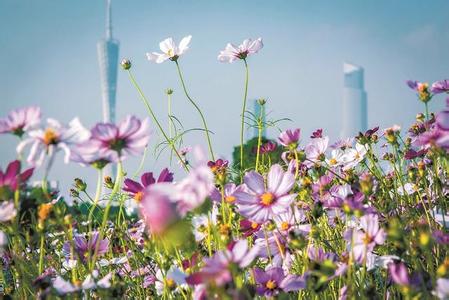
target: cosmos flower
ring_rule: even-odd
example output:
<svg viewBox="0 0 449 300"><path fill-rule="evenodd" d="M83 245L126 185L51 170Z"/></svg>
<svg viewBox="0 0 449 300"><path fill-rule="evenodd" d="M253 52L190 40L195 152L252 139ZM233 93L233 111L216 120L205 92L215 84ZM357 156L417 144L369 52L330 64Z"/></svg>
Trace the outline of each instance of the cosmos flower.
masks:
<svg viewBox="0 0 449 300"><path fill-rule="evenodd" d="M91 131L91 137L89 141L83 145L87 150L96 149L104 155L113 158L114 162L124 158L125 153L132 155L136 155L141 154L148 143L150 135L149 130L149 119L145 119L142 121L133 116L128 116L117 125L110 123L98 123Z"/></svg>
<svg viewBox="0 0 449 300"><path fill-rule="evenodd" d="M223 62L231 63L238 59L245 59L249 56L258 52L263 46L262 37L255 40L249 39L244 40L241 45L237 46L233 44L229 43L226 46L224 50L220 51L220 53L218 56L218 61Z"/></svg>
<svg viewBox="0 0 449 300"><path fill-rule="evenodd" d="M97 280L98 276L98 271L94 271L90 274L78 285L72 284L71 282L64 280L61 276L57 275L53 281L52 285L59 295L64 295L76 292L83 290L89 290L99 288L108 289L111 285L112 273L109 273L101 279Z"/></svg>
<svg viewBox="0 0 449 300"><path fill-rule="evenodd" d="M107 253L109 246L109 239L105 238L99 241L98 240L100 236L99 232L95 231L89 234L87 239L84 234L75 234L73 241L73 249L75 253L81 261L85 263L89 257L93 256L98 243L97 257ZM63 246L63 253L67 259L73 259L71 251L71 241L66 241Z"/></svg>
<svg viewBox="0 0 449 300"><path fill-rule="evenodd" d="M184 37L180 42L178 46L171 37L164 40L160 42L159 46L162 53L153 52L149 52L145 55L147 55L148 60L153 61L159 64L167 60L175 61L189 49L189 45L192 37L191 35Z"/></svg>
<svg viewBox="0 0 449 300"><path fill-rule="evenodd" d="M216 252L213 257L204 259L205 263L204 267L199 271L187 277L186 281L191 285L196 285L213 282L218 286L221 286L231 281L232 277L230 269L231 264L236 264L238 267L243 268L247 267L257 257L258 249L254 247L250 249L246 240L240 240L230 244L228 248L224 250Z"/></svg>
<svg viewBox="0 0 449 300"><path fill-rule="evenodd" d="M281 132L281 133L278 138L280 144L284 146L292 149L296 149L298 142L300 138L300 129L298 128L294 130L289 129L285 131Z"/></svg>
<svg viewBox="0 0 449 300"><path fill-rule="evenodd" d="M403 286L409 285L410 283L410 278L408 273L407 268L404 263L400 262L398 263L390 263L388 267L389 273L393 281L397 284Z"/></svg>
<svg viewBox="0 0 449 300"><path fill-rule="evenodd" d="M0 205L0 222L2 223L7 222L13 219L17 214L17 210L16 210L13 202L12 201L10 202L2 201Z"/></svg>
<svg viewBox="0 0 449 300"><path fill-rule="evenodd" d="M141 184L133 180L128 178L124 180L124 185L123 190L129 193L130 196L134 198L137 202L141 201L143 194L143 190L150 185L155 183L166 182L173 182L173 174L166 168L161 171L161 172L157 180L154 177L152 172L147 172L141 175Z"/></svg>
<svg viewBox="0 0 449 300"><path fill-rule="evenodd" d="M230 204L234 204L236 200L236 196L234 195L236 191L241 190L241 187L237 187L234 183L228 183L224 186L223 193L223 198L221 192L216 188L214 188L210 196L212 200L218 203L220 203L224 200L225 202Z"/></svg>
<svg viewBox="0 0 449 300"><path fill-rule="evenodd" d="M217 224L217 220L218 212L217 206L213 206L212 211L207 215L204 214L200 215L196 215L192 217L193 232L195 237L196 242L200 242L206 238L211 230L212 230L212 226L214 226Z"/></svg>
<svg viewBox="0 0 449 300"><path fill-rule="evenodd" d="M382 228L381 229L379 223L377 214L368 214L360 217L360 230L351 229L345 234L345 238L352 246L352 252L356 261L360 263L366 261L367 253L372 252L376 245L380 245L384 243L386 238L386 232Z"/></svg>
<svg viewBox="0 0 449 300"><path fill-rule="evenodd" d="M438 278L436 282L436 288L433 292L433 296L434 295L440 299L444 300L449 298L449 279L445 278Z"/></svg>
<svg viewBox="0 0 449 300"><path fill-rule="evenodd" d="M90 165L97 169L103 169L106 165L115 161L116 157L115 153L105 151L100 143L90 142L92 141L87 141L84 143L76 145L72 148L70 160L79 163L84 166Z"/></svg>
<svg viewBox="0 0 449 300"><path fill-rule="evenodd" d="M355 148L349 148L345 150L342 159L344 166L343 165L343 170L348 170L353 168L359 164L365 157L367 153L367 150L365 146L359 143L356 143Z"/></svg>
<svg viewBox="0 0 449 300"><path fill-rule="evenodd" d="M283 172L281 165L276 164L271 167L267 177L267 189L265 186L263 176L254 171L248 172L244 177L244 187L240 190L235 192L234 195L237 199L238 210L244 217L256 222L262 223L272 218L273 216L286 211L297 194L288 194L293 187L295 183L294 175L290 172Z"/></svg>
<svg viewBox="0 0 449 300"><path fill-rule="evenodd" d="M165 277L160 269L156 272L155 281L155 286L157 294L160 296L164 293L164 289L167 288L167 290L172 291L180 287L186 286L186 275L178 267L173 266L166 272Z"/></svg>
<svg viewBox="0 0 449 300"><path fill-rule="evenodd" d="M410 88L414 90L418 93L418 97L421 101L426 103L427 102L431 100L432 96L430 89L429 91L429 87L428 83L424 83L416 81L409 80L405 82Z"/></svg>
<svg viewBox="0 0 449 300"><path fill-rule="evenodd" d="M307 158L306 165L310 166L319 162L325 160L325 153L327 149L329 141L329 139L326 135L325 137L319 138L315 138L306 146L305 150L306 158Z"/></svg>
<svg viewBox="0 0 449 300"><path fill-rule="evenodd" d="M41 115L40 108L32 106L11 111L6 118L0 119L0 133L10 133L22 137L23 134L33 128L39 124L41 119Z"/></svg>
<svg viewBox="0 0 449 300"><path fill-rule="evenodd" d="M270 153L275 151L277 147L277 145L276 143L272 141L268 141L268 142L261 145L260 149L260 153L265 154Z"/></svg>
<svg viewBox="0 0 449 300"><path fill-rule="evenodd" d="M255 268L253 272L257 287L256 288L257 294L267 297L271 297L276 295L282 291L286 292L293 291L297 291L306 287L306 282L304 278L300 276L294 275L285 275L283 269L278 267L274 267L269 269L265 271L259 268Z"/></svg>
<svg viewBox="0 0 449 300"><path fill-rule="evenodd" d="M141 199L139 207L141 216L147 226L148 230L153 234L161 234L171 225L181 218L177 210L176 201L176 194L175 187L169 183L159 183L150 185L144 190L142 199Z"/></svg>
<svg viewBox="0 0 449 300"><path fill-rule="evenodd" d="M434 82L431 87L431 89L430 89L433 94L448 93L449 93L449 81L447 78L446 80L442 80Z"/></svg>
<svg viewBox="0 0 449 300"><path fill-rule="evenodd" d="M18 144L17 151L20 155L27 145L31 144L30 152L27 158L27 162L33 165L40 166L45 158L45 155L52 157L59 149L65 152L64 162L68 163L71 156L71 147L85 141L89 138L89 132L81 123L78 118L74 118L67 126L62 124L56 120L52 119L47 119L47 127L45 130L39 129L33 130L28 133L29 137Z"/></svg>
<svg viewBox="0 0 449 300"><path fill-rule="evenodd" d="M8 199L2 199L8 195L3 195L3 193L8 192L4 189L9 189L10 192L15 191L19 186L19 185L24 183L33 175L34 168L30 168L21 173L21 164L19 160L16 160L9 163L4 173L0 168L0 190L3 192L0 192L0 199L5 200L10 200Z"/></svg>

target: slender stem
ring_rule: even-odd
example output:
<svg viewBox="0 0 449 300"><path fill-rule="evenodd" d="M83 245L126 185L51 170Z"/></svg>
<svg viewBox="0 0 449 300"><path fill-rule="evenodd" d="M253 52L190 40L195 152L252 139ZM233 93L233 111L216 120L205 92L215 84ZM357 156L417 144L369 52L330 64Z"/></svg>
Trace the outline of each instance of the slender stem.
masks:
<svg viewBox="0 0 449 300"><path fill-rule="evenodd" d="M43 231L41 232L40 243L40 249L39 266L39 274L42 274L43 272L44 266L43 268L44 254L44 246L45 236Z"/></svg>
<svg viewBox="0 0 449 300"><path fill-rule="evenodd" d="M102 189L102 185L103 175L102 177L103 172L102 170L98 170L97 184L96 189L96 194L89 212L88 218L89 232L92 230L92 223L91 225L93 213L97 205L101 195Z"/></svg>
<svg viewBox="0 0 449 300"><path fill-rule="evenodd" d="M200 108L199 107L190 96L187 91L183 77L178 61L175 61L177 69L183 89L185 94L188 99L198 112L201 118L205 132L206 137L209 149L210 155L213 161L214 160L215 160L210 139L209 132L206 121L202 112Z"/></svg>
<svg viewBox="0 0 449 300"><path fill-rule="evenodd" d="M259 161L261 144L262 140L262 132L263 126L262 119L263 107L261 107L261 110L258 122L258 139L256 156L256 160L255 171L258 172Z"/></svg>
<svg viewBox="0 0 449 300"><path fill-rule="evenodd" d="M168 122L169 134L170 140L172 137L172 122L171 118L172 114L171 109L171 94L167 94L168 106Z"/></svg>
<svg viewBox="0 0 449 300"><path fill-rule="evenodd" d="M246 59L243 59L245 67L245 82L244 93L242 110L241 119L241 124L240 145L240 163L242 174L244 170L243 155L244 133L244 127L245 115L247 99L248 85L249 74L249 70L248 65Z"/></svg>
<svg viewBox="0 0 449 300"><path fill-rule="evenodd" d="M55 153L56 152L52 151L51 152L49 156L42 181L42 190L45 196L49 199L50 199L50 196L48 192L48 181L47 181L49 173L54 161ZM53 145L50 146L53 147Z"/></svg>
<svg viewBox="0 0 449 300"><path fill-rule="evenodd" d="M186 171L188 171L188 167L185 163L183 159L177 150L173 142L167 135L163 129L161 125L157 119L150 105L148 100L140 88L130 70L128 70L128 72L130 79L134 86L137 90L141 98L154 121L167 142L175 153Z"/></svg>

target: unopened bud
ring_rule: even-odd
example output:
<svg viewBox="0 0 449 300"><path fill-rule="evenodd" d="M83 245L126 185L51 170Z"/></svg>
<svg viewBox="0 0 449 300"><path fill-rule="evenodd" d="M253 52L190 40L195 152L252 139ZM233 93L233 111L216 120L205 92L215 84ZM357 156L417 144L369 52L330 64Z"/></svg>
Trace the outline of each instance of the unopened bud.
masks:
<svg viewBox="0 0 449 300"><path fill-rule="evenodd" d="M166 94L169 95L173 94L173 89L169 88L168 87L165 91Z"/></svg>
<svg viewBox="0 0 449 300"><path fill-rule="evenodd" d="M84 181L79 178L75 178L75 187L80 191L84 192L86 190L87 186L87 185Z"/></svg>
<svg viewBox="0 0 449 300"><path fill-rule="evenodd" d="M120 63L121 67L125 70L129 70L130 69L132 65L130 60L125 58L126 59L122 59Z"/></svg>

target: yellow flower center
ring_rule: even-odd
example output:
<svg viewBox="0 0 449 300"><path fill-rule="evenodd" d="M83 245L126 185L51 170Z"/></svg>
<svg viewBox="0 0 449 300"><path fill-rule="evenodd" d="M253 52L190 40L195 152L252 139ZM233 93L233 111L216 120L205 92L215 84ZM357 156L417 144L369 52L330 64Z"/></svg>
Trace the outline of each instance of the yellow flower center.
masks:
<svg viewBox="0 0 449 300"><path fill-rule="evenodd" d="M143 196L143 192L140 191L138 192L134 195L134 200L138 202L139 202L141 201Z"/></svg>
<svg viewBox="0 0 449 300"><path fill-rule="evenodd" d="M272 204L274 202L275 198L273 194L269 192L265 193L260 196L260 201L264 206L268 206Z"/></svg>
<svg viewBox="0 0 449 300"><path fill-rule="evenodd" d="M284 230L288 230L290 228L290 224L287 222L285 221L281 223L281 229Z"/></svg>
<svg viewBox="0 0 449 300"><path fill-rule="evenodd" d="M258 223L254 222L251 223L251 228L253 229L257 229L259 225Z"/></svg>
<svg viewBox="0 0 449 300"><path fill-rule="evenodd" d="M274 290L277 286L276 282L272 280L270 280L266 282L266 288L272 290Z"/></svg>
<svg viewBox="0 0 449 300"><path fill-rule="evenodd" d="M174 280L170 278L166 278L165 281L165 285L166 283L167 288L171 289L175 287L176 285L175 281Z"/></svg>
<svg viewBox="0 0 449 300"><path fill-rule="evenodd" d="M44 133L43 137L43 141L46 145L55 144L57 143L57 139L58 137L56 131L51 128L47 128Z"/></svg>
<svg viewBox="0 0 449 300"><path fill-rule="evenodd" d="M170 57L173 57L174 56L174 52L173 49L169 49L166 54Z"/></svg>
<svg viewBox="0 0 449 300"><path fill-rule="evenodd" d="M329 163L331 164L329 165L333 165L337 164L337 160L335 158L331 158L333 159L330 159Z"/></svg>
<svg viewBox="0 0 449 300"><path fill-rule="evenodd" d="M231 195L225 197L225 201L228 203L234 203L236 199L236 197Z"/></svg>

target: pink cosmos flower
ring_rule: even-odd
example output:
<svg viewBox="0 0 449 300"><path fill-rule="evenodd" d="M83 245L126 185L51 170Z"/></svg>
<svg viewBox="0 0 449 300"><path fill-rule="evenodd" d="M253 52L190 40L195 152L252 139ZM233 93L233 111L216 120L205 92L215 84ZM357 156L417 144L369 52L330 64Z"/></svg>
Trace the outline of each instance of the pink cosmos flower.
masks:
<svg viewBox="0 0 449 300"><path fill-rule="evenodd" d="M294 130L289 129L285 131L284 131L279 135L278 139L281 145L295 149L296 149L300 136L300 129L298 128Z"/></svg>
<svg viewBox="0 0 449 300"><path fill-rule="evenodd" d="M447 78L446 80L442 80L434 82L431 87L431 92L435 94L445 93L449 93L449 81Z"/></svg>
<svg viewBox="0 0 449 300"><path fill-rule="evenodd" d="M259 268L254 268L254 274L255 280L257 285L256 290L259 295L267 297L271 297L276 295L283 290L284 292L297 291L306 287L306 280L302 276L294 275L285 275L283 269L278 267L274 267L269 269L265 271Z"/></svg>
<svg viewBox="0 0 449 300"><path fill-rule="evenodd" d="M90 140L83 144L82 147L84 147L88 150L92 149L96 149L105 156L110 156L115 162L125 157L124 154L136 155L141 154L148 143L150 135L149 128L149 119L145 119L142 121L133 116L128 116L117 125L110 123L98 123L91 131L92 134Z"/></svg>
<svg viewBox="0 0 449 300"><path fill-rule="evenodd" d="M224 50L222 50L218 56L218 60L221 62L226 62L231 63L238 59L246 59L250 55L257 53L263 46L262 37L255 40L249 39L244 40L241 45L237 46L233 44L229 43L226 46Z"/></svg>
<svg viewBox="0 0 449 300"><path fill-rule="evenodd" d="M192 36L190 35L183 38L178 46L171 37L164 40L160 42L159 46L162 53L153 52L149 52L145 55L147 55L148 60L153 61L159 64L169 59L170 60L175 61L183 54L189 49L189 44L191 40Z"/></svg>
<svg viewBox="0 0 449 300"><path fill-rule="evenodd" d="M93 256L98 243L97 255L100 256L108 252L109 246L109 240L106 238L99 241L100 236L99 232L95 231L88 235L88 239L84 234L76 234L73 239L74 247L74 252L82 262L86 263L89 256ZM66 241L63 246L63 253L67 259L74 259L71 252L71 241Z"/></svg>
<svg viewBox="0 0 449 300"><path fill-rule="evenodd" d="M400 262L401 263L390 263L388 267L389 273L393 281L397 284L403 286L409 285L410 284L410 280L407 268L404 263Z"/></svg>
<svg viewBox="0 0 449 300"><path fill-rule="evenodd" d="M368 253L373 251L376 245L380 245L384 243L386 239L386 232L380 227L377 215L373 214L368 214L360 218L360 230L353 229L348 231L345 235L345 239L352 245L352 251L354 258L357 262L362 263L366 258Z"/></svg>
<svg viewBox="0 0 449 300"><path fill-rule="evenodd" d="M161 172L157 180L154 177L152 172L148 172L144 173L141 177L141 184L133 180L128 178L124 180L124 185L123 190L129 193L135 200L139 202L142 198L144 189L150 185L155 183L166 182L173 182L173 174L166 168L161 171Z"/></svg>
<svg viewBox="0 0 449 300"><path fill-rule="evenodd" d="M13 219L17 214L17 210L16 210L13 202L12 201L8 202L5 201L0 204L0 222L2 223L7 222Z"/></svg>
<svg viewBox="0 0 449 300"><path fill-rule="evenodd" d="M230 204L234 204L236 200L236 196L234 195L237 190L241 189L241 187L237 187L235 184L231 183L227 183L224 187L223 193L224 199L223 198L222 200L222 195L220 191L216 188L214 188L210 196L212 200L217 202L220 203L224 200L226 202Z"/></svg>
<svg viewBox="0 0 449 300"><path fill-rule="evenodd" d="M6 118L0 119L0 133L10 133L21 137L24 133L38 125L40 122L41 116L41 112L39 107L35 107L31 106L11 111Z"/></svg>
<svg viewBox="0 0 449 300"><path fill-rule="evenodd" d="M325 158L325 153L327 149L329 141L329 139L327 136L320 138L315 138L306 146L305 150L307 161L304 163L309 166L324 160Z"/></svg>
<svg viewBox="0 0 449 300"><path fill-rule="evenodd" d="M150 185L145 189L139 206L140 210L140 214L150 232L157 235L163 233L171 225L178 221L181 217L177 210L175 185L169 183L159 183Z"/></svg>
<svg viewBox="0 0 449 300"><path fill-rule="evenodd" d="M191 285L196 285L213 282L218 286L221 286L231 281L232 277L230 269L231 264L235 264L241 268L247 267L256 258L258 250L256 247L249 248L246 240L240 240L230 244L228 248L224 250L216 252L212 258L205 258L205 266L198 272L194 273L186 278L187 283Z"/></svg>
<svg viewBox="0 0 449 300"><path fill-rule="evenodd" d="M276 164L271 167L267 177L267 189L265 186L263 176L254 171L248 172L244 178L244 187L240 190L233 193L237 199L237 203L240 214L249 219L256 222L262 223L272 218L273 216L286 211L297 194L288 194L295 184L294 174L290 172L284 172L279 164Z"/></svg>
<svg viewBox="0 0 449 300"><path fill-rule="evenodd" d="M20 155L27 145L31 144L30 152L27 158L27 162L33 165L40 166L43 162L47 154L51 158L59 149L65 152L64 162L68 164L71 154L71 148L77 144L84 142L89 138L89 132L81 123L78 118L74 118L68 125L64 125L53 119L47 119L47 126L46 130L40 129L29 131L29 135L30 137L22 141L17 147L17 151Z"/></svg>
<svg viewBox="0 0 449 300"><path fill-rule="evenodd" d="M433 296L434 295L440 299L448 299L449 297L449 279L445 278L440 278L436 280L436 288L433 292Z"/></svg>
<svg viewBox="0 0 449 300"><path fill-rule="evenodd" d="M21 173L21 164L19 160L16 160L9 163L4 173L0 167L0 189L8 188L11 192L17 189L19 185L24 183L33 175L34 168L30 168ZM2 197L0 194L0 200ZM8 198L3 200L9 200Z"/></svg>

